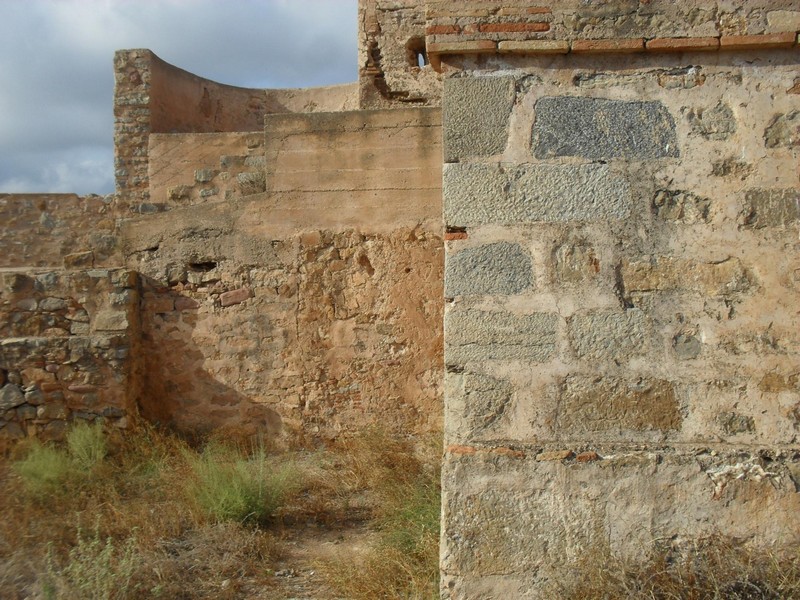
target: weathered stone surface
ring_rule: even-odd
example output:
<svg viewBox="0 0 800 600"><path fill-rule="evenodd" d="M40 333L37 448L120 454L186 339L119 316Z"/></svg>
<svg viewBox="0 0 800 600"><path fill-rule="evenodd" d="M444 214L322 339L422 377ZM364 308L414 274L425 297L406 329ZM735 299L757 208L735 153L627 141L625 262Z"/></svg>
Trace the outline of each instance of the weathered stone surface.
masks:
<svg viewBox="0 0 800 600"><path fill-rule="evenodd" d="M93 329L97 331L126 331L129 326L129 322L125 312L116 310L107 310L101 312L96 315L93 321Z"/></svg>
<svg viewBox="0 0 800 600"><path fill-rule="evenodd" d="M678 334L674 337L672 342L673 348L677 357L682 360L690 360L698 357L701 353L703 344L694 332L690 331L685 331Z"/></svg>
<svg viewBox="0 0 800 600"><path fill-rule="evenodd" d="M445 162L455 162L465 158L480 156L490 156L501 153L505 148L508 135L508 125L515 94L513 77L469 77L467 78L450 78L445 80L443 100L443 137Z"/></svg>
<svg viewBox="0 0 800 600"><path fill-rule="evenodd" d="M657 191L653 199L653 207L657 217L667 221L674 221L687 224L704 223L709 222L712 202L710 198L702 197L688 191L663 189Z"/></svg>
<svg viewBox="0 0 800 600"><path fill-rule="evenodd" d="M445 279L445 297L491 294L505 295L518 293L532 286L533 278L531 259L519 244L500 242L463 250L446 258Z"/></svg>
<svg viewBox="0 0 800 600"><path fill-rule="evenodd" d="M445 314L445 329L448 340L448 344L445 351L445 364L456 365L487 360L510 359L534 362L544 362L551 359L555 353L556 331L558 319L555 314L541 313L519 315L503 312L492 312L473 309L451 308Z"/></svg>
<svg viewBox="0 0 800 600"><path fill-rule="evenodd" d="M249 298L252 293L250 289L246 288L241 288L229 291L220 295L220 304L224 307L240 304Z"/></svg>
<svg viewBox="0 0 800 600"><path fill-rule="evenodd" d="M687 116L693 133L710 140L724 140L729 138L736 130L736 119L730 106L722 102L720 102L711 109L696 109L690 110Z"/></svg>
<svg viewBox="0 0 800 600"><path fill-rule="evenodd" d="M464 416L468 423L472 432L477 433L495 424L504 414L511 400L513 389L512 385L507 381L493 377L473 372L468 372L463 375L464 397Z"/></svg>
<svg viewBox="0 0 800 600"><path fill-rule="evenodd" d="M777 115L771 120L764 133L765 144L767 148L776 148L785 147L790 148L800 146L800 111L794 111L790 113Z"/></svg>
<svg viewBox="0 0 800 600"><path fill-rule="evenodd" d="M507 168L496 165L470 164L445 164L443 186L445 221L448 226L469 226L493 223L502 224L534 222L614 220L627 218L633 201L629 184L622 176L609 169L607 165L529 165Z"/></svg>
<svg viewBox="0 0 800 600"><path fill-rule="evenodd" d="M578 242L562 244L554 251L554 269L557 282L561 284L568 283L577 283L588 280L596 276L600 269L600 262L594 248L589 243Z"/></svg>
<svg viewBox="0 0 800 600"><path fill-rule="evenodd" d="M25 398L21 389L16 385L9 383L0 388L0 411L9 410L21 405L25 403Z"/></svg>
<svg viewBox="0 0 800 600"><path fill-rule="evenodd" d="M661 102L633 102L592 98L566 97L546 97L538 100L535 105L536 116L532 131L532 146L535 157L541 159L562 156L571 156L592 159L608 159L619 158L638 160L679 156L674 120Z"/></svg>
<svg viewBox="0 0 800 600"><path fill-rule="evenodd" d="M682 419L673 383L664 380L648 378L624 379L609 377L589 377L576 375L567 377L560 390L556 426L559 431L573 434L632 430L637 431L657 430L662 431L676 430L680 428Z"/></svg>
<svg viewBox="0 0 800 600"><path fill-rule="evenodd" d="M744 415L734 412L726 412L719 415L719 421L725 434L732 435L747 433L751 433L755 431L755 422L752 416Z"/></svg>
<svg viewBox="0 0 800 600"><path fill-rule="evenodd" d="M576 315L569 319L569 335L573 349L579 358L592 361L613 361L618 363L645 354L648 348L650 333L644 314L641 310L630 309L623 312L595 312Z"/></svg>
<svg viewBox="0 0 800 600"><path fill-rule="evenodd" d="M667 290L688 290L711 296L721 296L745 292L753 286L753 274L736 258L729 258L721 262L709 263L701 263L690 260L667 257L655 257L651 260L639 261L624 261L621 270L625 292L643 292Z"/></svg>
<svg viewBox="0 0 800 600"><path fill-rule="evenodd" d="M746 192L743 209L739 214L740 224L747 229L759 229L769 227L784 227L800 221L800 189L753 189Z"/></svg>

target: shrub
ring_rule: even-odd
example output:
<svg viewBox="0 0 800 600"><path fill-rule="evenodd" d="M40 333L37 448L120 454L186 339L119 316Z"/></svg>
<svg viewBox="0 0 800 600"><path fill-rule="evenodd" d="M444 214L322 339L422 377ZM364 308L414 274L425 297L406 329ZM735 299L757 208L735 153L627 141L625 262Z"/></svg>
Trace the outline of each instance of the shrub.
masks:
<svg viewBox="0 0 800 600"><path fill-rule="evenodd" d="M47 571L42 582L43 596L49 600L84 598L95 600L120 600L131 597L132 587L131 582L141 560L136 549L136 541L133 535L120 545L116 545L110 536L103 541L100 536L98 524L91 536L85 537L81 529L77 529L77 541L74 547L70 549L67 559L63 565L57 564L52 547L47 554Z"/></svg>
<svg viewBox="0 0 800 600"><path fill-rule="evenodd" d="M82 422L70 428L66 437L68 449L70 456L77 466L85 470L89 470L104 459L107 453L107 445L102 423L98 422L92 425Z"/></svg>
<svg viewBox="0 0 800 600"><path fill-rule="evenodd" d="M205 516L215 522L230 521L264 523L272 517L290 491L299 485L299 474L292 464L271 464L265 450L259 446L250 457L216 442L206 447L201 455L187 454L187 459L191 467L194 477L187 490L189 497Z"/></svg>
<svg viewBox="0 0 800 600"><path fill-rule="evenodd" d="M52 493L72 474L72 463L64 451L53 446L35 442L31 446L25 457L13 464L13 469L22 480L26 490L35 495L44 495Z"/></svg>

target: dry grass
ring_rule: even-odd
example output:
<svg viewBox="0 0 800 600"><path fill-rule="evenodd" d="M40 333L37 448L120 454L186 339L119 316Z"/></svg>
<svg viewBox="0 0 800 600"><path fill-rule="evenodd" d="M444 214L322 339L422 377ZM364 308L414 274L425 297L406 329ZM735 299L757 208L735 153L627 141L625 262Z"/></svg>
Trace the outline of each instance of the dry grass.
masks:
<svg viewBox="0 0 800 600"><path fill-rule="evenodd" d="M800 598L800 556L796 549L789 551L755 546L727 537L716 535L699 540L667 545L656 543L650 548L649 557L646 561L624 560L603 549L585 553L585 559L568 566L560 579L554 583L547 597L562 600L601 600L621 598L632 600L779 600Z"/></svg>
<svg viewBox="0 0 800 600"><path fill-rule="evenodd" d="M366 522L380 533L380 543L360 564L319 565L346 598L433 598L438 585L439 446L434 442L424 446L373 431L325 450L271 450L242 436L217 437L194 446L175 436L142 426L137 432L104 434L98 429L84 427L71 431L68 443L57 446L30 442L17 446L7 461L0 461L0 503L4 508L4 519L0 520L0 588L3 600L82 598L125 600L129 598L195 599L264 597L264 589L276 583L271 570L281 552L281 532L286 528Z"/></svg>

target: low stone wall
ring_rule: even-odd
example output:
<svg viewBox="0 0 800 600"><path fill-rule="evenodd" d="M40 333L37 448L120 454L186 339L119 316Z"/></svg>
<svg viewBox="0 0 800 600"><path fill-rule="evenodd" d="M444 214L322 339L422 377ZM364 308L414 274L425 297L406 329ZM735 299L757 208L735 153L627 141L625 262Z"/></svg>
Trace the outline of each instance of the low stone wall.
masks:
<svg viewBox="0 0 800 600"><path fill-rule="evenodd" d="M117 245L116 217L113 196L79 196L72 194L0 194L0 267L61 267L65 265L99 266L118 265L121 259Z"/></svg>
<svg viewBox="0 0 800 600"><path fill-rule="evenodd" d="M136 415L140 389L139 304L138 278L135 273L120 269L95 269L79 271L47 270L6 270L1 271L0 310L0 439L7 440L34 434L46 439L60 438L70 421L103 419L116 427L126 427Z"/></svg>

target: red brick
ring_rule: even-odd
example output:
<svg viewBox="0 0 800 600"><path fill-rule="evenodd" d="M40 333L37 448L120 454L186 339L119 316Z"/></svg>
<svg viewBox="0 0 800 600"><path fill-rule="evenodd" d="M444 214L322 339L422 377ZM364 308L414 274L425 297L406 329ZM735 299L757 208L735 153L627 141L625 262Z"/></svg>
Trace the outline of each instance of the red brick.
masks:
<svg viewBox="0 0 800 600"><path fill-rule="evenodd" d="M634 38L632 39L608 39L586 40L576 40L572 42L571 51L575 53L597 54L602 53L626 53L642 51L645 49L643 38Z"/></svg>
<svg viewBox="0 0 800 600"><path fill-rule="evenodd" d="M199 303L192 298L184 296L180 296L175 299L174 305L176 310L180 311L189 310L195 309L199 307Z"/></svg>
<svg viewBox="0 0 800 600"><path fill-rule="evenodd" d="M220 295L220 302L222 307L239 304L250 297L251 293L249 288L240 288L238 289L229 291Z"/></svg>
<svg viewBox="0 0 800 600"><path fill-rule="evenodd" d="M691 38L655 38L646 42L646 48L648 51L669 52L704 51L711 51L719 49L719 38L713 37L693 37Z"/></svg>
<svg viewBox="0 0 800 600"><path fill-rule="evenodd" d="M509 33L532 32L545 32L550 30L550 24L545 22L532 22L530 23L492 23L480 24L479 30L484 33Z"/></svg>
<svg viewBox="0 0 800 600"><path fill-rule="evenodd" d="M460 232L446 232L444 235L444 240L446 241L459 240L468 239L468 233L459 231Z"/></svg>
<svg viewBox="0 0 800 600"><path fill-rule="evenodd" d="M720 49L725 50L786 48L791 47L795 44L797 36L795 32L786 32L780 33L758 35L724 36L720 38Z"/></svg>
<svg viewBox="0 0 800 600"><path fill-rule="evenodd" d="M426 35L437 35L456 34L460 33L461 29L458 25L433 25L426 28Z"/></svg>
<svg viewBox="0 0 800 600"><path fill-rule="evenodd" d="M574 452L571 450L564 450L560 451L548 451L540 453L536 456L536 460L541 462L546 461L555 461L568 460L574 457Z"/></svg>
<svg viewBox="0 0 800 600"><path fill-rule="evenodd" d="M577 462L591 462L596 461L601 459L600 455L596 452L592 451L583 452L578 454L575 458Z"/></svg>
<svg viewBox="0 0 800 600"><path fill-rule="evenodd" d="M529 14L551 14L552 12L551 8L547 7L530 7L526 9Z"/></svg>

